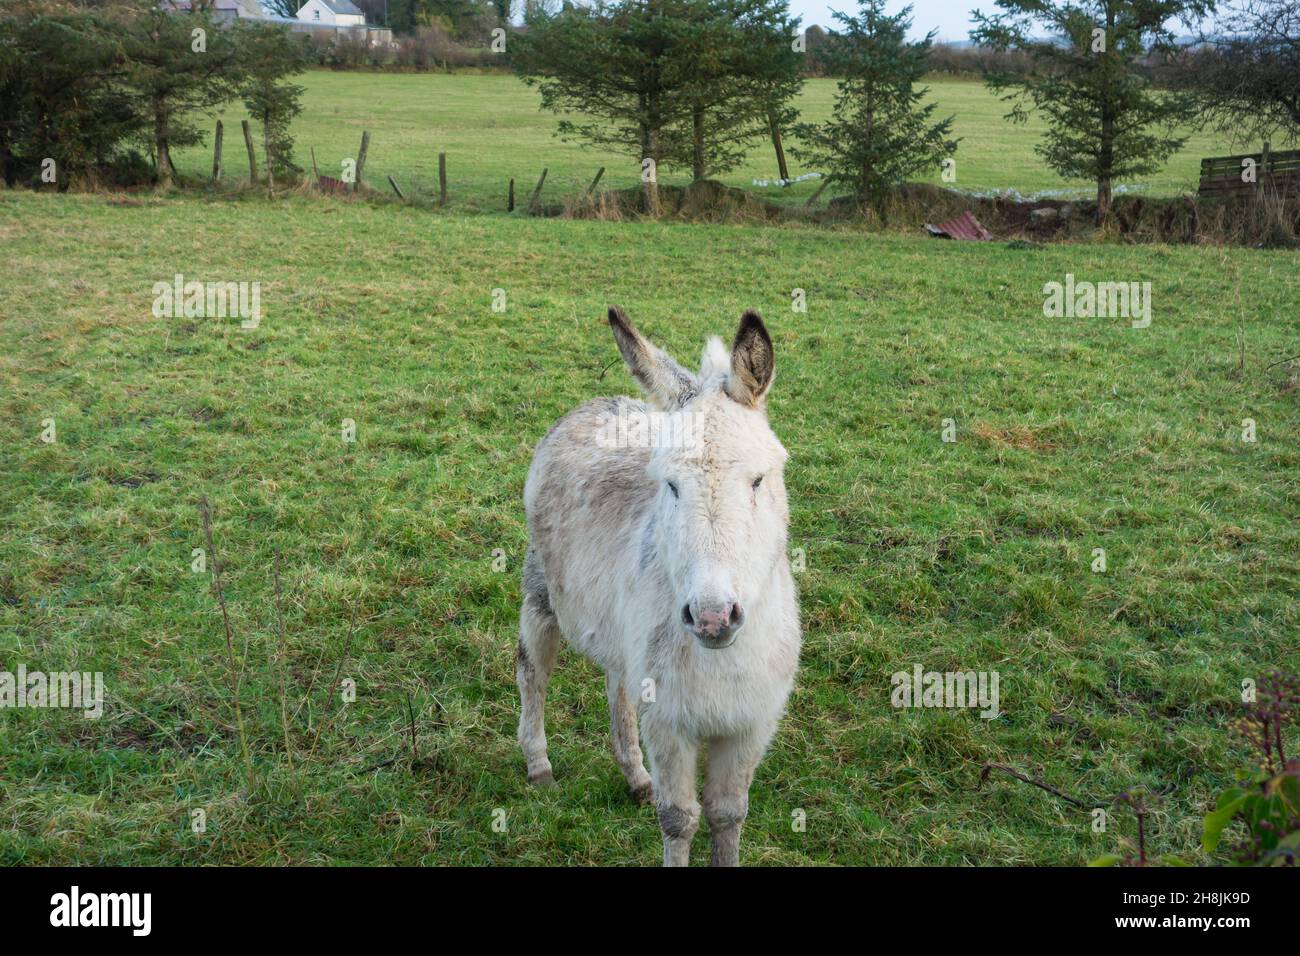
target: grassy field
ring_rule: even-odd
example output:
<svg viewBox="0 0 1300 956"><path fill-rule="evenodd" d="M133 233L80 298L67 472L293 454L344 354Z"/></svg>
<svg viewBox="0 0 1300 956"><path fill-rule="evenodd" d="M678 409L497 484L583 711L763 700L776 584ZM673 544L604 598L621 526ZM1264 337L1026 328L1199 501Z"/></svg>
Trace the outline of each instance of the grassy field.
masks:
<svg viewBox="0 0 1300 956"><path fill-rule="evenodd" d="M632 806L610 753L600 674L572 653L563 655L547 712L558 790L530 792L515 743L514 636L525 533L520 493L532 446L557 416L581 400L634 387L620 365L602 316L611 300L680 358L695 359L707 333L729 333L743 308L762 309L775 335L779 369L770 414L791 457L792 544L807 553L800 583L806 630L801 672L787 718L756 778L741 862L752 864L1074 864L1114 849L1133 824L1121 815L1100 835L1088 814L1014 780L977 781L984 761L1008 762L1080 797L1100 799L1136 784L1167 792L1152 822L1154 851L1196 854L1200 816L1245 756L1227 731L1242 679L1298 658L1297 396L1268 365L1295 352L1297 269L1293 253L1163 246L963 244L825 230L537 220L316 200L121 199L0 192L0 327L7 345L0 359L0 669L104 671L109 701L100 721L57 709L0 712L0 863L654 864L659 855L654 811ZM889 674L919 663L932 670L998 670L1004 716L891 708ZM263 322L251 332L234 320L154 318L152 285L179 272L190 278L261 282ZM1081 279L1152 282L1153 322L1044 318L1042 286L1069 273ZM240 754L220 611L190 555L204 544L197 501L210 500L242 677L240 699L254 766L248 779ZM330 690L335 675L356 681L357 701L344 707ZM274 583L275 556L282 564L284 637L280 640ZM408 706L415 712L417 759L409 761ZM791 311L791 289L807 290L807 314ZM1095 547L1107 549L1108 571L1089 571ZM1257 421L1258 442L1239 440L1243 418ZM942 419L955 419L957 443L940 442ZM492 312L492 289L506 290L508 310ZM356 421L356 444L342 442L342 420ZM43 420L56 421L57 441L40 441ZM206 813L206 833L191 832L191 811ZM419 76L376 82L453 83Z"/></svg>
<svg viewBox="0 0 1300 956"><path fill-rule="evenodd" d="M608 167L603 182L614 187L635 186L640 169L629 158L564 142L553 136L556 118L539 110L537 93L509 75L363 74L313 71L299 80L306 88L303 115L295 122L299 162L310 167L310 150L314 148L320 172L338 177L343 159L356 157L363 129L371 132L367 180L387 191L386 175L394 175L402 189L427 195L437 192L437 153L447 152L451 204L462 209L505 209L508 179L514 178L522 202L545 166L549 169L545 196L553 199L585 188L601 165ZM1062 189L1088 196L1096 189L1083 181L1065 181L1045 167L1033 150L1044 127L1035 119L1020 127L1002 120L1008 108L979 82L943 79L928 84L942 116L955 115L955 134L963 139L958 147L955 188L980 191L1016 189L1023 194ZM1218 137L1197 133L1160 173L1122 185L1152 195L1174 195L1196 187L1201 157L1235 152ZM743 167L722 179L732 185L753 188L753 180L776 180L777 172L771 145L759 143ZM835 80L808 80L798 105L805 120L816 121L829 116L835 92ZM224 150L229 176L248 176L238 122L245 114L233 109L221 115L227 129ZM207 177L211 170L210 146L180 152L177 167L195 177ZM802 201L819 185L814 179L785 189L773 185L756 191L774 200ZM686 171L670 170L660 175L663 182L688 182ZM792 176L812 171L803 167L790 155ZM937 168L928 181L940 182Z"/></svg>

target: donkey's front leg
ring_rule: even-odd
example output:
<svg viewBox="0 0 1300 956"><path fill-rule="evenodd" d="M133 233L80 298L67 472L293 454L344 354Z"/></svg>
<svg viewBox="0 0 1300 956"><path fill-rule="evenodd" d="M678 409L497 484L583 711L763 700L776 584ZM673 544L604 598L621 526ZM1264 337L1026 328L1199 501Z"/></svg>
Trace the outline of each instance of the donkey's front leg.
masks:
<svg viewBox="0 0 1300 956"><path fill-rule="evenodd" d="M688 866L690 845L699 823L700 805L696 797L696 765L698 749L697 742L680 737L671 731L651 724L643 724L643 733L650 757L653 788L664 847L664 866Z"/></svg>
<svg viewBox="0 0 1300 956"><path fill-rule="evenodd" d="M756 734L714 739L709 742L704 793L704 812L710 828L712 866L739 866L739 836L748 811L748 793L754 772L766 746L766 735Z"/></svg>

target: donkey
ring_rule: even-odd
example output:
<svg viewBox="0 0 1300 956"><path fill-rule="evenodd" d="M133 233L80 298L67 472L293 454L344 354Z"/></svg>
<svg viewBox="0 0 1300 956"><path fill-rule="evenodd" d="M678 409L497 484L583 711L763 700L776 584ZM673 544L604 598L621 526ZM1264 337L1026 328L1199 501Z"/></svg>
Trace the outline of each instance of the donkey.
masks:
<svg viewBox="0 0 1300 956"><path fill-rule="evenodd" d="M764 401L774 375L773 343L757 312L744 313L730 355L717 337L708 341L698 375L692 375L639 333L616 306L607 314L619 351L651 404L625 397L590 401L561 418L536 447L524 494L530 541L524 565L517 674L522 706L518 735L531 785L554 786L542 712L561 637L605 671L613 752L636 802L656 804L666 866L686 866L700 814L696 777L697 756L706 753L703 811L709 824L713 865L737 865L752 776L782 716L798 664L800 632L796 591L787 556L788 507L782 472L787 453L768 426ZM644 767L640 737L644 736L652 773Z"/></svg>

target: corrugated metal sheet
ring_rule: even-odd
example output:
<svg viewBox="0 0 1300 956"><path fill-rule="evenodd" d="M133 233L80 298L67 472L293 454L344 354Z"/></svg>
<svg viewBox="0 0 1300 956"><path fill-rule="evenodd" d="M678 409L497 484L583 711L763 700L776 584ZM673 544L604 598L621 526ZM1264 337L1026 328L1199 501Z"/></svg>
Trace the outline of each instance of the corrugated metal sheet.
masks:
<svg viewBox="0 0 1300 956"><path fill-rule="evenodd" d="M933 237L969 241L988 241L992 239L992 234L976 220L971 211L967 210L960 215L936 226L927 223L924 227Z"/></svg>

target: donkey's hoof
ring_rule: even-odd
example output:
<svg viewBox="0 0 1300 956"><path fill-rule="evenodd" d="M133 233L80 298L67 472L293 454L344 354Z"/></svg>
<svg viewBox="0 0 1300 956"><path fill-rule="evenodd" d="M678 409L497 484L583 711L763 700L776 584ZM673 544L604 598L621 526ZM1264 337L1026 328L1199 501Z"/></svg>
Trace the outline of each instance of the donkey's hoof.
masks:
<svg viewBox="0 0 1300 956"><path fill-rule="evenodd" d="M527 779L530 785L542 789L552 788L556 786L556 782L551 768L529 775Z"/></svg>
<svg viewBox="0 0 1300 956"><path fill-rule="evenodd" d="M654 803L654 793L652 783L648 782L635 788L631 792L633 802L638 805L649 805Z"/></svg>

